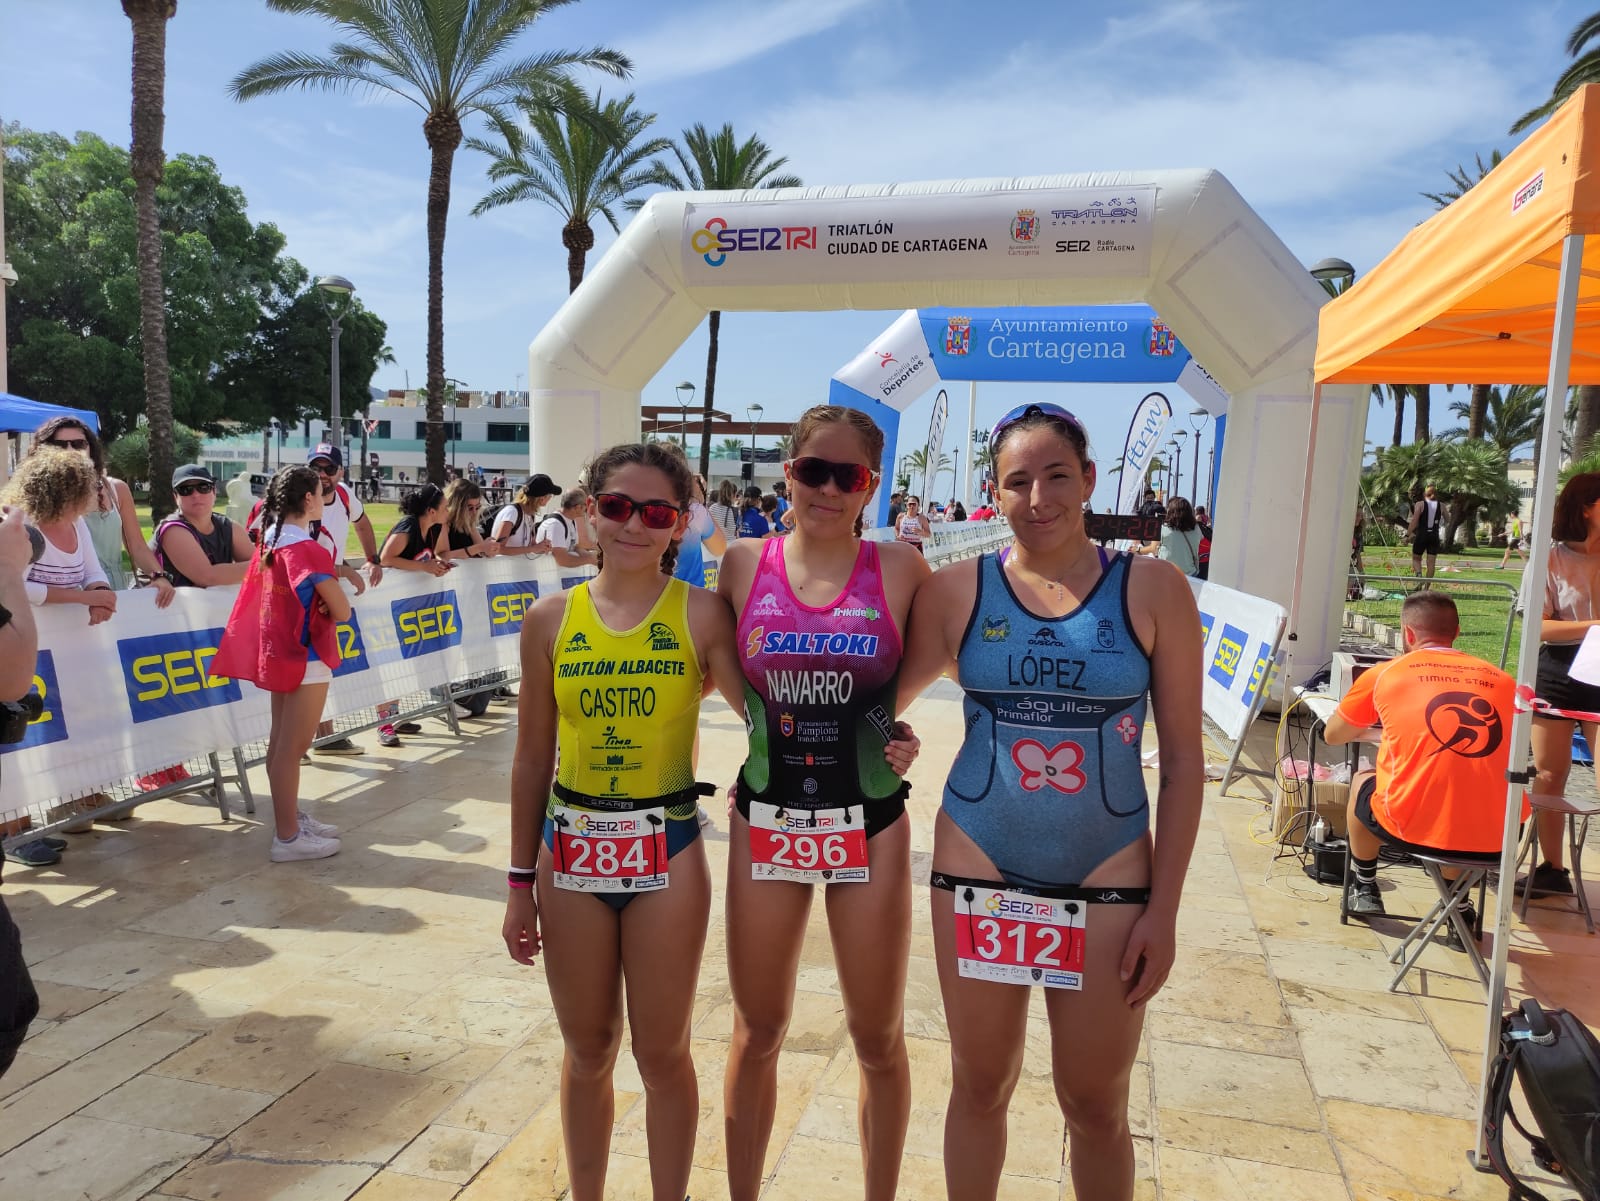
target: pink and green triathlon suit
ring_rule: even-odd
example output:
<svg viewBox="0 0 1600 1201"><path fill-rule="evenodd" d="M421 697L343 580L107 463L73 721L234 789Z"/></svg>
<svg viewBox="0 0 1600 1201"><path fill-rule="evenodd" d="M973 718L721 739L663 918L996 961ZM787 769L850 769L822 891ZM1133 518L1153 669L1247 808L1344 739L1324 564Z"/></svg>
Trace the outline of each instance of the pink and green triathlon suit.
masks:
<svg viewBox="0 0 1600 1201"><path fill-rule="evenodd" d="M887 765L883 752L892 736L902 642L884 595L877 544L862 540L850 579L839 597L818 608L798 601L789 585L784 558L785 539L767 540L739 622L737 637L745 677L749 754L741 770L736 805L748 821L753 800L795 811L863 805L867 838L890 826L903 812L908 786Z"/></svg>

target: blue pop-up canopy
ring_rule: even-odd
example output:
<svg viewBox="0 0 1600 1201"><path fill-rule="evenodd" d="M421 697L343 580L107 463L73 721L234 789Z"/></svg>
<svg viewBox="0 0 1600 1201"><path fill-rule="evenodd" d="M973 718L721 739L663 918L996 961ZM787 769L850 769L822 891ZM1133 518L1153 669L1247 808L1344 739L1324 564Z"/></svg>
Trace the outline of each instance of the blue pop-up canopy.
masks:
<svg viewBox="0 0 1600 1201"><path fill-rule="evenodd" d="M58 417L73 417L98 434L99 420L95 412L40 402L7 393L0 392L0 433L21 432L30 433L48 420Z"/></svg>

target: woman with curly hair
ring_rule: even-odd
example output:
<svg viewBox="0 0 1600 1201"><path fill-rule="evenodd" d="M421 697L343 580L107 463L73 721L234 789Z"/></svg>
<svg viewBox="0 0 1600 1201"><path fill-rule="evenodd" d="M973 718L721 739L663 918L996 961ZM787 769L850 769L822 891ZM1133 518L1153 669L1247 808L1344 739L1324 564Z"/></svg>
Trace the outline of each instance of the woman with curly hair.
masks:
<svg viewBox="0 0 1600 1201"><path fill-rule="evenodd" d="M45 447L32 452L22 461L6 490L6 502L19 507L45 537L45 554L28 570L27 591L31 604L81 604L88 608L88 624L95 625L107 620L116 609L117 597L97 556L84 516L96 502L98 475L87 456Z"/></svg>
<svg viewBox="0 0 1600 1201"><path fill-rule="evenodd" d="M32 433L29 455L43 448L78 452L92 464L96 482L94 500L83 520L110 587L121 591L132 583L123 566L122 551L126 549L135 567L150 577L157 592L156 604L159 609L170 604L176 592L157 558L148 545L141 530L131 489L125 482L107 475L103 445L95 433L74 416L51 418Z"/></svg>

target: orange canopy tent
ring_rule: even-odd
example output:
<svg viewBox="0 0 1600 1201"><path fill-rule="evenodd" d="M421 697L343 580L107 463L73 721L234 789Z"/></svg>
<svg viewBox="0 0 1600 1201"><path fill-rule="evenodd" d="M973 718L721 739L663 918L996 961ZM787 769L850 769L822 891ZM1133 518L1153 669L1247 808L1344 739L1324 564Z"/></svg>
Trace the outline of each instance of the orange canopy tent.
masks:
<svg viewBox="0 0 1600 1201"><path fill-rule="evenodd" d="M1582 88L1542 126L1462 197L1416 229L1354 287L1322 309L1314 373L1318 383L1459 383L1534 384L1547 382L1562 245L1567 236L1600 233L1600 84ZM1570 373L1571 383L1600 383L1600 244L1598 240L1584 251Z"/></svg>
<svg viewBox="0 0 1600 1201"><path fill-rule="evenodd" d="M1311 422L1313 444L1322 385L1431 382L1545 384L1548 397L1564 398L1570 383L1600 383L1600 237L1600 192L1600 84L1576 92L1547 122L1467 193L1413 231L1358 284L1321 310ZM1498 1041L1505 994L1512 895L1531 723L1531 713L1521 708L1513 721L1492 965L1486 972L1488 996L1479 1101L1478 1162L1486 1159L1482 1130L1487 1070ZM1546 403L1533 511L1533 544L1520 595L1526 613L1542 611L1565 404ZM1538 620L1523 623L1518 668L1519 693L1531 696L1541 638Z"/></svg>

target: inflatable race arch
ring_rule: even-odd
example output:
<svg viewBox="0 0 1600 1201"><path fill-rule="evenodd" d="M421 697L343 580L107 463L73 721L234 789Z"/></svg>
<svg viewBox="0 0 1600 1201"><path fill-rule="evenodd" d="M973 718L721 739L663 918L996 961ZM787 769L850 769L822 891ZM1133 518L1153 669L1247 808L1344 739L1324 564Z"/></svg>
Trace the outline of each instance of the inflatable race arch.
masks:
<svg viewBox="0 0 1600 1201"><path fill-rule="evenodd" d="M640 437L640 391L711 311L904 310L910 308L1149 304L1228 397L1228 427L1214 508L1229 537L1220 538L1211 565L1212 580L1289 606L1294 580L1300 497L1305 478L1317 320L1326 293L1222 175L1199 169L720 193L664 193L653 196L534 340L529 353L532 470L567 474L600 447ZM1297 670L1314 669L1336 645L1365 421L1364 388L1323 388L1309 499L1302 613L1295 659Z"/></svg>

